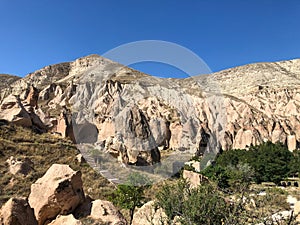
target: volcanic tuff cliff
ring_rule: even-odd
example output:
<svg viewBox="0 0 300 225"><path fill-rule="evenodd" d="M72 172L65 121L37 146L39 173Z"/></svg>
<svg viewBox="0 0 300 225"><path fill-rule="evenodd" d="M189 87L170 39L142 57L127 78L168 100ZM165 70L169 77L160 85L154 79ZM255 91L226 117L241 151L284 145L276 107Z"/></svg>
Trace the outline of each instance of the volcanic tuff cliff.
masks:
<svg viewBox="0 0 300 225"><path fill-rule="evenodd" d="M1 87L0 97L0 118L8 120L20 125L31 127L38 132L51 132L70 137L74 142L95 144L105 151L109 152L123 162L135 165L148 165L160 161L160 154L164 149L201 154L205 152L216 152L221 149L226 150L233 148L245 148L251 145L256 145L268 140L275 142L279 141L288 145L289 149L293 150L300 147L300 59L273 63L259 63L233 68L208 75L204 75L183 79L163 79L147 75L104 58L97 55L91 55L71 62L48 66L30 74L21 79L16 79L5 88Z"/></svg>

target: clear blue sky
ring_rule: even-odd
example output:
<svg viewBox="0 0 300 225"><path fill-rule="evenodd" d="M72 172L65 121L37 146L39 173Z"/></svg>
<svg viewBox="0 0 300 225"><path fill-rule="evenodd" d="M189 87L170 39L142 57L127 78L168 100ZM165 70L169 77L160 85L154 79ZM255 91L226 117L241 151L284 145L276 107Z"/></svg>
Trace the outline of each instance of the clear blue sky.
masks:
<svg viewBox="0 0 300 225"><path fill-rule="evenodd" d="M110 0L106 1L92 0L0 0L0 73L7 73L23 76L46 65L73 60L79 57L94 53L102 54L111 49L125 43L141 40L161 40L173 42L188 48L200 56L214 72L223 69L254 62L265 61L273 61L296 58L300 58L300 0L264 0L238 1L190 0L185 1L167 0L118 0ZM161 73L177 73L174 69L148 63L144 65L139 65L135 67L148 73L153 73L157 75Z"/></svg>

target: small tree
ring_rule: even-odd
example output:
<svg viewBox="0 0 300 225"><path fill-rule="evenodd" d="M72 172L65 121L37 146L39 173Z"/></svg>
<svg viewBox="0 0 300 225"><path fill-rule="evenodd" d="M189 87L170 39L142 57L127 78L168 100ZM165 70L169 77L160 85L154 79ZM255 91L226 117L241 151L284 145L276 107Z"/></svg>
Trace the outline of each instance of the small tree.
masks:
<svg viewBox="0 0 300 225"><path fill-rule="evenodd" d="M129 210L130 218L130 223L128 224L132 224L133 217L136 207L139 207L143 205L144 195L144 191L146 187L150 185L150 183L148 179L140 174L141 173L131 173L128 177L126 182L127 183L118 185L116 190L114 191L113 196L110 200L115 204L124 209L125 209Z"/></svg>

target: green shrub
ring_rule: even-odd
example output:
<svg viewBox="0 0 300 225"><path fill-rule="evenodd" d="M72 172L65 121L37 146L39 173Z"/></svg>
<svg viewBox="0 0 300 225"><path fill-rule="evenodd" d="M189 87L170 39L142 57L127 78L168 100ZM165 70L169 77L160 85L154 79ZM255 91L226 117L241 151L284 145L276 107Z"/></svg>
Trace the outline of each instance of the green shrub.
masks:
<svg viewBox="0 0 300 225"><path fill-rule="evenodd" d="M182 225L199 224L212 224L217 225L222 223L229 214L228 211L229 210L228 206L217 190L216 187L210 184L202 185L195 189L190 189L188 184L185 180L180 180L174 184L167 184L163 186L156 196L157 201L157 205L162 208L165 212L169 220L169 224L177 216Z"/></svg>
<svg viewBox="0 0 300 225"><path fill-rule="evenodd" d="M129 210L130 218L130 224L132 223L133 215L136 208L142 206L144 202L144 189L148 187L144 185L146 184L150 185L147 178L143 176L138 173L131 173L128 177L126 182L127 183L118 185L116 190L113 193L110 199L113 203L120 207L124 209Z"/></svg>
<svg viewBox="0 0 300 225"><path fill-rule="evenodd" d="M202 173L212 179L218 182L219 186L223 188L229 187L231 183L236 183L236 181L241 181L249 182L254 181L258 183L265 182L273 182L277 184L291 174L294 174L300 170L300 153L296 153L293 155L287 148L287 147L280 143L274 144L270 142L267 142L257 146L251 146L249 150L232 150L226 151L218 155L213 165L205 169ZM242 170L246 170L243 173Z"/></svg>

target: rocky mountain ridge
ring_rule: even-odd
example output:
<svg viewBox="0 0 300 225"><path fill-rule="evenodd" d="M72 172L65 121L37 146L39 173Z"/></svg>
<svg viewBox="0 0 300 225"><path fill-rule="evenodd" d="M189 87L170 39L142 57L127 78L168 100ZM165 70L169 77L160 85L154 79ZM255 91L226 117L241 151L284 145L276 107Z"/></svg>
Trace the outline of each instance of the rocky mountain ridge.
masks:
<svg viewBox="0 0 300 225"><path fill-rule="evenodd" d="M213 153L234 148L246 148L251 145L256 145L268 140L285 143L291 151L300 147L300 59L271 63L259 63L233 68L208 75L204 75L183 79L162 79L147 75L97 55L91 55L74 61L45 67L11 83L7 89L1 89L0 118L20 125L34 128L38 132L52 132L71 139L77 143L88 143L98 147L100 151L108 152L122 162L131 165L151 165L161 160L161 154L167 149L177 152L184 152L201 155L208 153Z"/></svg>

